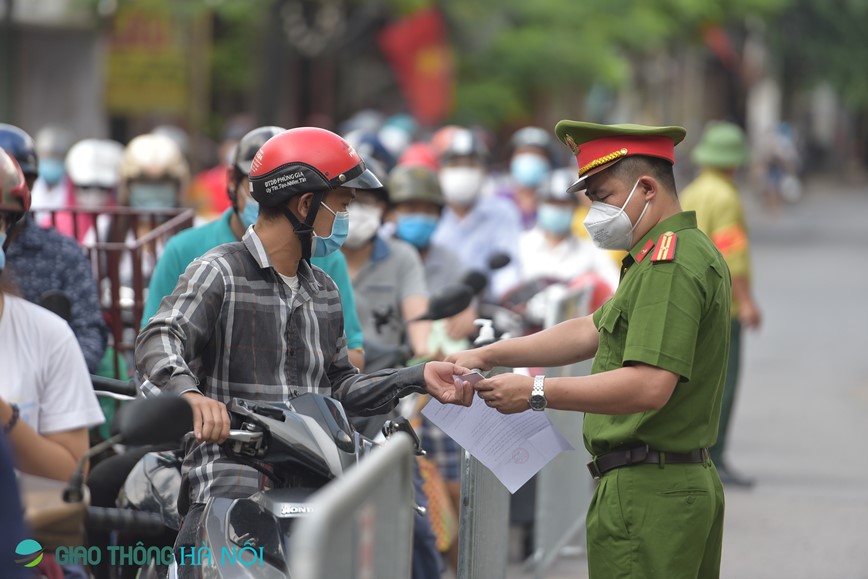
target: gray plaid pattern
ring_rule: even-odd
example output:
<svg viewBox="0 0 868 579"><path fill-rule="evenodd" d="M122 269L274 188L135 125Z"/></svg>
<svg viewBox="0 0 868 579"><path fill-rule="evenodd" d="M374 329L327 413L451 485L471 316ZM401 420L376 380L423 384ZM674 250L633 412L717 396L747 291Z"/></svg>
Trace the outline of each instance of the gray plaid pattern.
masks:
<svg viewBox="0 0 868 579"><path fill-rule="evenodd" d="M180 395L193 389L227 404L233 396L268 402L287 401L293 392L319 392L340 399L349 412L364 415L387 413L403 395L424 390L423 366L360 375L348 360L340 298L336 285L323 271L302 261L298 271L300 286L295 296L280 278L252 227L241 241L220 246L190 264L171 295L164 298L157 312L136 340L136 362L146 396L166 392ZM189 478L191 502L203 502L210 496L242 498L268 486L258 471L233 462L217 444L191 442L181 472Z"/></svg>

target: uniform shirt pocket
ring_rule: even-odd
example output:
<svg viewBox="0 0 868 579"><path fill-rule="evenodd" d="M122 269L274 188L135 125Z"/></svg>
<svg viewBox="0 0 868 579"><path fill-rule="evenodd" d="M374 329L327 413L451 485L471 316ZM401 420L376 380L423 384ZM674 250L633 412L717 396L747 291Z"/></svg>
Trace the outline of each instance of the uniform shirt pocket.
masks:
<svg viewBox="0 0 868 579"><path fill-rule="evenodd" d="M626 335L626 320L621 309L614 304L610 302L603 306L597 327L599 334L599 345L596 360L596 365L594 371L605 371L617 368L622 365Z"/></svg>

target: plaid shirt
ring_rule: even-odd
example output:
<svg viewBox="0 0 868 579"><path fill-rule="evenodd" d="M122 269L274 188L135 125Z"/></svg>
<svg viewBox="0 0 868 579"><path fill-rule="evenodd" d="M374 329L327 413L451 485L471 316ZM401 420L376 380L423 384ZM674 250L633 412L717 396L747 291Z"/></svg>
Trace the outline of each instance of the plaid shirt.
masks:
<svg viewBox="0 0 868 579"><path fill-rule="evenodd" d="M146 396L164 392L179 394L195 390L227 404L233 396L268 402L282 402L291 398L291 393L312 391L336 397L353 413L365 415L385 413L395 406L400 396L424 390L423 366L360 375L348 360L340 297L334 282L321 270L301 261L298 271L299 288L295 296L279 276L254 229L250 228L241 241L220 246L190 264L172 294L163 299L157 312L138 337L136 345L136 362ZM187 453L181 473L190 480L190 501L202 503L211 496L241 498L267 487L267 483L257 470L233 462L216 443L194 443Z"/></svg>

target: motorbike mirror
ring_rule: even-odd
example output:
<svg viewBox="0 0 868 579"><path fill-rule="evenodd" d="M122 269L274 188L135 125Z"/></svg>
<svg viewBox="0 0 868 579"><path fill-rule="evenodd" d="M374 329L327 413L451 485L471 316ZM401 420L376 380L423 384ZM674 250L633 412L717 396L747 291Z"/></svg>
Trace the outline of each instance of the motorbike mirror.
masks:
<svg viewBox="0 0 868 579"><path fill-rule="evenodd" d="M495 253L489 257L488 264L489 267L492 271L504 268L511 263L511 258L508 254L502 253Z"/></svg>
<svg viewBox="0 0 868 579"><path fill-rule="evenodd" d="M66 292L59 290L50 290L45 292L40 296L39 303L40 306L54 313L68 322L71 320L71 302Z"/></svg>
<svg viewBox="0 0 868 579"><path fill-rule="evenodd" d="M488 281L487 276L482 272L476 270L472 270L463 276L461 283L469 287L472 291L474 295L479 295L486 288Z"/></svg>
<svg viewBox="0 0 868 579"><path fill-rule="evenodd" d="M188 402L182 398L169 395L137 399L121 407L112 425L112 437L93 446L80 458L76 468L63 494L64 501L71 503L81 502L84 498L84 467L89 459L110 448L113 444L122 443L133 445L152 445L170 443L178 440L192 428L192 410Z"/></svg>
<svg viewBox="0 0 868 579"><path fill-rule="evenodd" d="M187 401L180 397L168 395L138 399L121 407L115 424L124 444L133 445L152 445L169 443L180 439L192 429L193 416L191 407Z"/></svg>
<svg viewBox="0 0 868 579"><path fill-rule="evenodd" d="M447 318L458 314L469 306L474 296L472 289L466 285L462 284L456 284L445 287L430 298L428 310L425 314L413 321L424 320L437 320Z"/></svg>

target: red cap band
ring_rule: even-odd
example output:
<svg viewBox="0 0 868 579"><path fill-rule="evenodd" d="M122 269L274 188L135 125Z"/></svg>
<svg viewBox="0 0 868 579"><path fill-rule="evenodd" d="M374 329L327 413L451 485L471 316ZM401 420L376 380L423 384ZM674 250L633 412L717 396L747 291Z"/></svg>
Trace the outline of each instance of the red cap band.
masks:
<svg viewBox="0 0 868 579"><path fill-rule="evenodd" d="M596 139L580 144L577 156L580 177L592 169L626 156L643 155L663 158L674 164L674 141L668 136L617 136Z"/></svg>

